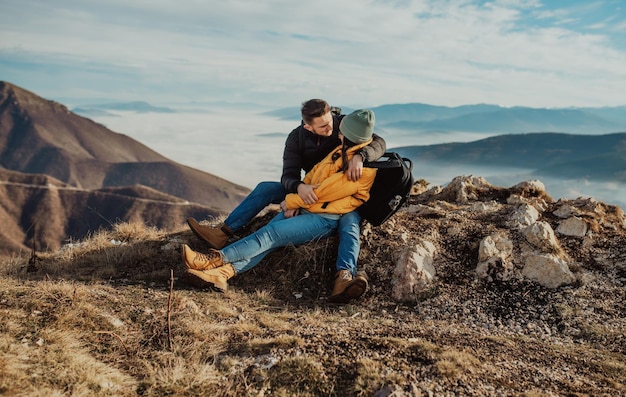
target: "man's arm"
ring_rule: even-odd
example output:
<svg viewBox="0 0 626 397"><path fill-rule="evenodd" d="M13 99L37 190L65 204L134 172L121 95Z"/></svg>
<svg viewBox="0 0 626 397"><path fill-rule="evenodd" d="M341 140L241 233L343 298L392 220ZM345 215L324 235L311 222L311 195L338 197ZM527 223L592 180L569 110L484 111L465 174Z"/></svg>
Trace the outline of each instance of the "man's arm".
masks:
<svg viewBox="0 0 626 397"><path fill-rule="evenodd" d="M349 181L358 181L362 175L364 162L370 162L375 161L382 157L386 150L386 143L383 138L373 133L373 139L371 143L358 151L350 161L346 174Z"/></svg>
<svg viewBox="0 0 626 397"><path fill-rule="evenodd" d="M292 131L287 138L285 145L283 156L283 167L281 179L281 182L288 194L289 193L296 193L298 187L301 183L301 171L303 168L302 158L300 152L300 141L301 137L298 131L303 126L300 126Z"/></svg>
<svg viewBox="0 0 626 397"><path fill-rule="evenodd" d="M386 151L386 143L383 138L377 135L378 134L373 134L373 141L368 145L364 147L357 152L359 154L363 157L363 162L371 162L376 161L382 157Z"/></svg>

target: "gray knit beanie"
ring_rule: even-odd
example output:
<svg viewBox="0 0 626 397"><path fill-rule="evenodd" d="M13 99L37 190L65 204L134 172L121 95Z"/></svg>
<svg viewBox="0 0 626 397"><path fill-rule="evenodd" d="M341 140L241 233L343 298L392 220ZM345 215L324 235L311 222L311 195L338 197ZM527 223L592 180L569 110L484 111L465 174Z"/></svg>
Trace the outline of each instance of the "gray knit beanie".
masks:
<svg viewBox="0 0 626 397"><path fill-rule="evenodd" d="M375 123L375 116L374 112L368 109L359 109L344 117L341 122L339 128L344 137L356 144L367 142L372 136Z"/></svg>

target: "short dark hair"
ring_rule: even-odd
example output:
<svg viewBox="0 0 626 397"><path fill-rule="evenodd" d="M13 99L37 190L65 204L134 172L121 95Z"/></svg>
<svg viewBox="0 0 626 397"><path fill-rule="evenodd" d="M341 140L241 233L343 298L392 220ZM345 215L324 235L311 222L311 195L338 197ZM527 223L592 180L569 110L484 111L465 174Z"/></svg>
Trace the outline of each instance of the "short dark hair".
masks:
<svg viewBox="0 0 626 397"><path fill-rule="evenodd" d="M302 119L305 124L311 125L314 118L320 117L329 112L330 112L330 107L328 103L324 100L320 99L311 99L302 103L301 111Z"/></svg>

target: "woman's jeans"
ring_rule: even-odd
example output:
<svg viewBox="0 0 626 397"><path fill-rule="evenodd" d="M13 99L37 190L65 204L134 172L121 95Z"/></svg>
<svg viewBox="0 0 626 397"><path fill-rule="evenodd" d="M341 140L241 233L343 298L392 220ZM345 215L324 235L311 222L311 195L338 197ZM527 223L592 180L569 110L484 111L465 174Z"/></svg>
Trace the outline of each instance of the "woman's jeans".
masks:
<svg viewBox="0 0 626 397"><path fill-rule="evenodd" d="M282 236L262 237L268 241L259 241L257 249L271 249L270 244L275 248L284 246L288 244L301 244L317 238L331 236L336 228L339 235L339 247L336 267L336 271L349 270L354 276L360 248L360 216L358 211L353 211L342 216L338 221L332 221L336 224L329 233L324 232L319 237L310 237L314 229L320 226L318 219L311 227L302 224L312 218L303 218L294 224L309 230L308 240L301 241L302 237L296 236L288 238L285 231L277 232ZM280 182L261 182L255 188L230 214L224 222L231 230L236 231L248 223L263 209L270 204L279 204L285 197L287 193ZM248 258L246 264L239 266L232 262L238 274L255 266L269 252L264 252L260 258ZM232 258L225 253L240 241L222 249L228 259L236 261L243 261L242 256L232 253ZM280 212L268 225L279 220L290 220L312 215L321 218L321 216L313 214L304 214L293 218L285 219ZM269 240L278 237L278 241L269 243ZM262 252L256 252L257 257ZM254 249L246 252L252 253Z"/></svg>
<svg viewBox="0 0 626 397"><path fill-rule="evenodd" d="M237 274L247 271L255 266L270 252L277 248L286 246L290 244L297 245L331 236L337 228L338 219L331 219L312 213L306 213L286 219L281 211L268 224L254 233L222 249L225 261L232 264Z"/></svg>

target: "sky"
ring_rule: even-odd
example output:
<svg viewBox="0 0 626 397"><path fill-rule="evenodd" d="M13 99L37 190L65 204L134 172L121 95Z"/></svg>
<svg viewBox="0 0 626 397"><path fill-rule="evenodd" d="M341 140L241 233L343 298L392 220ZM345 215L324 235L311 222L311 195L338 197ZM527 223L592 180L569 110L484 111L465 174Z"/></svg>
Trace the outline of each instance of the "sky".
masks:
<svg viewBox="0 0 626 397"><path fill-rule="evenodd" d="M527 107L612 106L626 105L626 0L492 0L322 0L306 2L279 0L232 0L212 1L190 0L0 0L0 79L70 106L101 101L145 101L155 105L175 106L190 103L209 107L211 103L252 103L274 108L297 106L308 98L323 98L335 105L355 108L414 102L448 106L482 103Z"/></svg>

